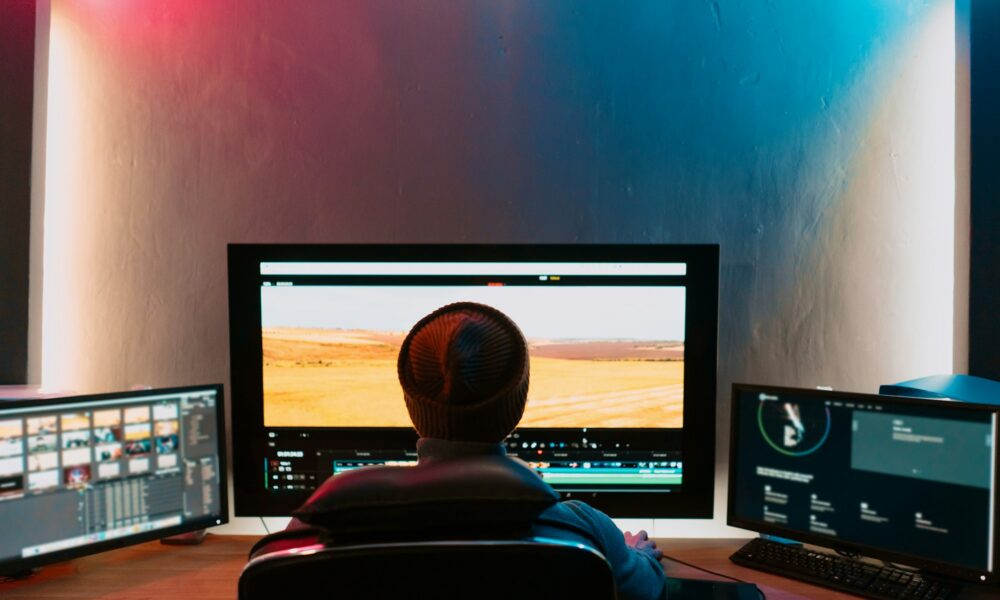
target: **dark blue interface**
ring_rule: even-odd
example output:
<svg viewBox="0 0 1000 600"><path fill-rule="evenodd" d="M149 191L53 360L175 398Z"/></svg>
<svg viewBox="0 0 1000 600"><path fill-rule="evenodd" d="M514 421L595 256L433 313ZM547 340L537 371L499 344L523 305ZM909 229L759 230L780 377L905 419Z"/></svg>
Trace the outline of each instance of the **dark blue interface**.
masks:
<svg viewBox="0 0 1000 600"><path fill-rule="evenodd" d="M815 544L827 539L834 548L841 542L986 572L994 566L995 464L994 442L997 429L996 412L966 409L957 403L920 404L868 395L818 394L807 391L736 389L734 416L730 521L736 525L795 538L797 533Z"/></svg>

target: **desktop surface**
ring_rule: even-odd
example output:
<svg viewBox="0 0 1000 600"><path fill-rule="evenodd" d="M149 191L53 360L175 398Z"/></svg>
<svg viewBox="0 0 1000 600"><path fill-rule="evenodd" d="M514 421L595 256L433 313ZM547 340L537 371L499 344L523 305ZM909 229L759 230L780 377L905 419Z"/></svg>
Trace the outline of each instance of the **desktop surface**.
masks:
<svg viewBox="0 0 1000 600"><path fill-rule="evenodd" d="M48 566L28 579L0 582L0 596L6 600L37 600L41 598L118 600L165 597L189 597L207 600L224 600L236 598L237 581L250 549L260 536L210 535L198 546L166 546L155 541ZM769 600L849 600L854 596L736 565L728 557L745 543L746 539L661 538L656 540L667 556L662 563L667 576L722 581L732 578L757 584ZM962 591L959 600L983 600L996 597L995 590L971 586Z"/></svg>
<svg viewBox="0 0 1000 600"><path fill-rule="evenodd" d="M236 599L236 585L240 573L247 560L247 554L258 536L209 535L201 545L180 547L151 542L48 566L32 577L22 580L0 583L0 596L6 600L36 600L40 598L119 600L158 597L195 597L206 600ZM657 539L657 543L671 557L726 576L758 584L769 600L829 599L846 600L852 596L777 576L737 566L729 562L728 557L747 540L743 539ZM662 563L668 576L721 581L727 580L666 558ZM969 596L970 600L989 596Z"/></svg>

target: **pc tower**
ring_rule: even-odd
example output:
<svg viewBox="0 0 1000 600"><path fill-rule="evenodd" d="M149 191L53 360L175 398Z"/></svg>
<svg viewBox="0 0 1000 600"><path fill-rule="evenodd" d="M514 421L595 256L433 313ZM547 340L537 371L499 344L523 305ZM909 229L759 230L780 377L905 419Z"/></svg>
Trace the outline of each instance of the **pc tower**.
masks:
<svg viewBox="0 0 1000 600"><path fill-rule="evenodd" d="M947 399L977 404L1000 405L1000 382L970 375L956 374L936 375L901 382L894 384L882 384L878 390L881 395L906 396L933 399Z"/></svg>

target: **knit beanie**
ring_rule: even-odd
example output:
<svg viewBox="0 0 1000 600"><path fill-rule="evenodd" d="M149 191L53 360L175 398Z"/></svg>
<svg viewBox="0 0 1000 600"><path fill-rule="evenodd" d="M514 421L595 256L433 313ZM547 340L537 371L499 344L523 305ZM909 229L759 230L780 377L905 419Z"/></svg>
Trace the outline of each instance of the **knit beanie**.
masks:
<svg viewBox="0 0 1000 600"><path fill-rule="evenodd" d="M419 321L410 331L401 346L397 367L406 405L415 428L420 436L456 441L501 442L517 425L525 408L529 378L529 360L526 340L517 325L503 313L489 306L468 302L460 302L441 307Z"/></svg>

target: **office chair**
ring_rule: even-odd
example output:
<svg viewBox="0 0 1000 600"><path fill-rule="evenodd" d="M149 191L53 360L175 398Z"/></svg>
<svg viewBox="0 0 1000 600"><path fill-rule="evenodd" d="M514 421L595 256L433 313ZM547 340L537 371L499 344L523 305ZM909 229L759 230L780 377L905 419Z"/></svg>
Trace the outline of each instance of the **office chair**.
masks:
<svg viewBox="0 0 1000 600"><path fill-rule="evenodd" d="M538 514L559 499L526 465L504 457L480 457L439 461L415 467L372 467L344 473L327 481L295 514L302 526L267 536L256 544L238 582L239 600L273 600L277 598L324 597L348 600L382 598L553 600L561 598L614 599L617 595L610 565L601 553L585 543L536 537L531 532L531 523Z"/></svg>
<svg viewBox="0 0 1000 600"><path fill-rule="evenodd" d="M477 540L416 542L284 550L255 558L245 568L239 580L239 600L274 600L278 598L395 599L427 598L440 599L554 600L561 598L614 599L616 595L610 567L602 554L582 544L536 538L525 540L481 541Z"/></svg>

